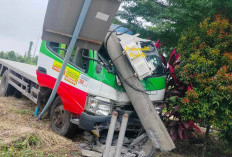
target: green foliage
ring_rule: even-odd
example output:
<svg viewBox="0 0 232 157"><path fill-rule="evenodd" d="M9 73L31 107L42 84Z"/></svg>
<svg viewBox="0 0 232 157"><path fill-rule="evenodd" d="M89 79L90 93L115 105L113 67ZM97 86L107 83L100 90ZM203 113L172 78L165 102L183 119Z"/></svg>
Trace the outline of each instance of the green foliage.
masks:
<svg viewBox="0 0 232 157"><path fill-rule="evenodd" d="M0 156L3 157L63 157L67 156L59 153L61 152L48 153L44 151L44 142L40 137L35 134L31 133L30 133L20 138L15 138L12 142L6 145L7 144L1 144L0 147ZM73 155L71 156L78 156L80 155L79 152L71 152L69 153ZM61 151L62 153L62 150Z"/></svg>
<svg viewBox="0 0 232 157"><path fill-rule="evenodd" d="M39 138L33 134L29 134L24 137L26 138L16 139L9 145L1 145L0 150L0 156L7 157L12 157L16 156L21 157L29 157L34 156L41 157L45 155L43 153L39 151L35 151L34 149L39 149L41 144L41 142Z"/></svg>
<svg viewBox="0 0 232 157"><path fill-rule="evenodd" d="M29 57L24 56L17 54L13 51L5 52L1 51L0 54L0 58L10 60L19 62L24 63L35 65L36 65L38 60L38 56L32 57L29 58Z"/></svg>
<svg viewBox="0 0 232 157"><path fill-rule="evenodd" d="M134 32L139 33L145 38L149 37L153 40L161 39L161 43L167 43L165 46L169 48L175 47L180 37L182 31L187 29L193 26L197 26L203 19L214 16L214 15L219 13L225 16L231 20L232 16L232 11L231 13L232 5L231 0L223 0L225 1L217 0L164 0L123 0L122 11L119 12L118 16L122 19L127 20L127 27L133 30ZM144 27L144 23L148 22L151 23L151 26ZM142 21L138 19L143 19Z"/></svg>
<svg viewBox="0 0 232 157"><path fill-rule="evenodd" d="M13 113L25 115L32 115L33 113L33 111L28 109L22 109L12 108L9 110Z"/></svg>
<svg viewBox="0 0 232 157"><path fill-rule="evenodd" d="M181 64L177 67L177 71L180 80L187 84L192 83L194 88L187 91L185 97L181 99L181 104L180 109L182 116L185 120L197 120L197 119L206 124L212 125L220 129L222 134L227 140L232 142L232 70L232 25L229 20L218 15L214 18L210 19L206 19L197 27L193 27L181 35L181 40L179 41L178 50L181 54Z"/></svg>
<svg viewBox="0 0 232 157"><path fill-rule="evenodd" d="M31 56L31 52L33 44L32 40L31 42L30 40L28 52L27 55L27 56L30 60Z"/></svg>

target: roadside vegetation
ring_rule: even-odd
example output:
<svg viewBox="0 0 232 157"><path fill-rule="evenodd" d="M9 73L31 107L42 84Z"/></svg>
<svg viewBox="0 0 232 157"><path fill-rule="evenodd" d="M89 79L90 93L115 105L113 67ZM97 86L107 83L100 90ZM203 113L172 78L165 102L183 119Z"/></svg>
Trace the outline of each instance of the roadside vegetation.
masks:
<svg viewBox="0 0 232 157"><path fill-rule="evenodd" d="M231 152L232 144L232 47L232 2L216 0L212 1L204 0L186 0L182 1L176 0L157 1L151 0L142 1L132 0L125 0L121 10L118 14L118 18L117 23L125 25L135 32L140 34L145 38L149 38L154 41L160 39L158 45L160 54L168 75L166 93L166 105L161 107L165 109L163 121L164 120L171 136L179 148L187 148L180 143L188 143L188 148L194 148L198 143L198 155L205 156L232 156ZM190 142L195 138L198 142ZM215 152L216 147L218 151Z"/></svg>
<svg viewBox="0 0 232 157"><path fill-rule="evenodd" d="M24 56L17 53L13 51L8 51L6 52L0 51L0 57L1 59L5 59L13 61L22 62L20 63L25 63L29 64L36 65L38 60L38 55L37 57L34 53L32 56L32 49L33 43L32 40L29 44L29 48L27 52L25 52Z"/></svg>
<svg viewBox="0 0 232 157"><path fill-rule="evenodd" d="M1 109L0 118L0 156L5 157L29 157L33 156L38 157L64 157L79 156L79 152L77 148L77 143L73 142L70 140L55 134L50 129L49 122L46 118L42 121L36 121L36 119L33 115L33 113L35 106L31 101L23 98L19 99L12 97L2 97L0 100L0 111Z"/></svg>
<svg viewBox="0 0 232 157"><path fill-rule="evenodd" d="M192 88L186 92L185 96L179 101L181 107L180 111L184 120L191 120L198 121L206 127L206 144L208 139L209 133L211 127L218 131L220 137L232 144L232 68L232 50L231 46L232 42L232 25L228 19L224 18L220 15L216 15L213 19L206 19L197 27L189 30L182 34L178 50L181 54L180 63L176 69L180 79L184 83L192 86ZM205 151L205 146L203 151Z"/></svg>

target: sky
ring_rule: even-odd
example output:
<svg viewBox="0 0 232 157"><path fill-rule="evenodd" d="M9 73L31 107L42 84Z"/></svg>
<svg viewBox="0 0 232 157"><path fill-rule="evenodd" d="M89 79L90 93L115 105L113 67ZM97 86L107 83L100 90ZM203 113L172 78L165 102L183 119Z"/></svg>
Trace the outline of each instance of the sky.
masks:
<svg viewBox="0 0 232 157"><path fill-rule="evenodd" d="M47 6L48 0L0 0L0 51L10 51L12 50L19 54L24 55L27 50L28 50L30 41L33 41L34 45L32 49L32 53L38 54L41 42L41 39L43 23ZM38 42L38 48L35 47Z"/></svg>

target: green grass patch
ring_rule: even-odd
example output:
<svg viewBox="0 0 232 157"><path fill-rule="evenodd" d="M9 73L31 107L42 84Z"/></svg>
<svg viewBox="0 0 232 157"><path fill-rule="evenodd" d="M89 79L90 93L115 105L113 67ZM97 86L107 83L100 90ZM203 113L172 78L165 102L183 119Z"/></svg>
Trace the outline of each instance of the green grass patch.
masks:
<svg viewBox="0 0 232 157"><path fill-rule="evenodd" d="M10 144L6 145L1 145L0 150L0 156L7 157L15 157L13 156L22 157L26 157L35 156L40 157L44 156L43 152L37 150L41 147L41 141L36 135L32 134L27 134L25 137L17 139L14 139Z"/></svg>
<svg viewBox="0 0 232 157"><path fill-rule="evenodd" d="M34 113L30 110L28 109L18 109L14 108L9 110L12 112L18 114L26 115L30 115Z"/></svg>

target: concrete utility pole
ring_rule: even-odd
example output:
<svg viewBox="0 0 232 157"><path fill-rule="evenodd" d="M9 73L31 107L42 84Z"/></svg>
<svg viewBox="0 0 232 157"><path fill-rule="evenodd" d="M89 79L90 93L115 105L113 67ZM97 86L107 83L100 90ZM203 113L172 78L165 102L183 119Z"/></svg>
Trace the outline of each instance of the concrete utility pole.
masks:
<svg viewBox="0 0 232 157"><path fill-rule="evenodd" d="M152 141L155 148L159 148L162 151L170 151L175 148L175 146L170 136L153 105L148 95L140 91L136 90L129 85L124 81L126 78L130 78L126 80L134 86L140 89L145 91L145 90L140 80L136 77L131 77L135 73L126 56L122 54L123 50L119 41L115 33L112 33L110 37L107 37L111 34L109 33L108 33L105 39L105 43L107 43L108 44L104 46L107 48L109 55L114 63L114 64L121 75L119 76L122 81L123 86L124 86L128 96L131 101L134 108L148 136Z"/></svg>

